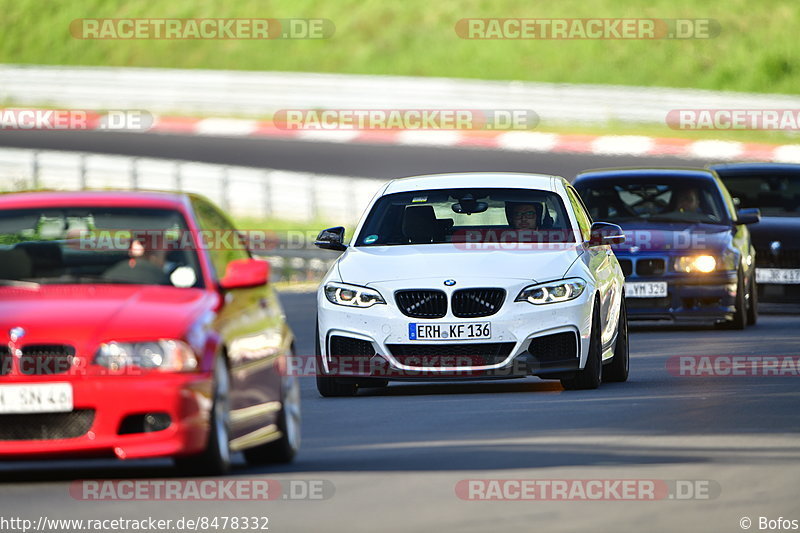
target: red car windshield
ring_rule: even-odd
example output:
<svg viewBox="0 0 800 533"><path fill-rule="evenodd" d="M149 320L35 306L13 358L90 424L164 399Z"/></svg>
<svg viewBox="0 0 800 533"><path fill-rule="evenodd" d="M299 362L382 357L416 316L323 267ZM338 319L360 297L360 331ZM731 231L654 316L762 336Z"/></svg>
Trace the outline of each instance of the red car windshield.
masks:
<svg viewBox="0 0 800 533"><path fill-rule="evenodd" d="M0 283L8 284L25 283L58 284L89 283L118 283L144 285L160 285L186 288L202 286L202 277L193 239L180 212L164 209L85 207L49 207L38 209L0 210Z"/></svg>

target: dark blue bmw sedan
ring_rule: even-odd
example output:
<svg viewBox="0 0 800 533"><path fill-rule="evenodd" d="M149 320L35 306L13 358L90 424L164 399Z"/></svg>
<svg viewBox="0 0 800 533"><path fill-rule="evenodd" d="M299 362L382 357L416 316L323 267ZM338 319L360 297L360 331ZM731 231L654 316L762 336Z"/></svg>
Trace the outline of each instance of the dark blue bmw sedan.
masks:
<svg viewBox="0 0 800 533"><path fill-rule="evenodd" d="M757 321L757 292L755 274L755 252L747 225L758 222L760 215L758 209L743 209L737 212L729 192L713 170L682 168L620 168L587 171L578 175L574 183L593 218L620 224L626 233L626 242L613 248L626 277L625 292L629 320L663 323L724 324L740 330Z"/></svg>

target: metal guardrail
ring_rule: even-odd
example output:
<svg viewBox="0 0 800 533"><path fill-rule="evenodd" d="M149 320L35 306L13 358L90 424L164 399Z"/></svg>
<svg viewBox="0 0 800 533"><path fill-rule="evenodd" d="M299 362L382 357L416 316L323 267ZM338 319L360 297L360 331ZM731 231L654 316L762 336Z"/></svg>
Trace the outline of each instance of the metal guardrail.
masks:
<svg viewBox="0 0 800 533"><path fill-rule="evenodd" d="M0 148L0 192L43 188L61 190L102 189L147 190L176 190L202 194L221 206L226 212L238 217L273 218L305 223L324 219L354 226L366 206L382 184L380 180L255 168L206 164L181 161L83 153ZM338 256L333 252L316 249L311 243L313 236L298 231L291 242L282 242L273 249L257 251L272 263L272 281L305 282L319 281Z"/></svg>
<svg viewBox="0 0 800 533"><path fill-rule="evenodd" d="M178 113L214 115L265 116L281 109L378 109L387 108L530 109L539 114L542 124L571 123L664 123L667 113L674 109L800 108L800 97L796 96L681 89L434 78L275 72L192 70L132 68L0 65L0 100L8 105L47 106L84 109L142 109L155 113Z"/></svg>

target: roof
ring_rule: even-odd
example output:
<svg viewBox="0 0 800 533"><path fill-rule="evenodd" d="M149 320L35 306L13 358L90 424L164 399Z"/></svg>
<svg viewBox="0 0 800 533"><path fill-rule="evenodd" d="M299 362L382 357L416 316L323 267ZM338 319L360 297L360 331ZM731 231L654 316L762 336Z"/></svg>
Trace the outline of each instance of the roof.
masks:
<svg viewBox="0 0 800 533"><path fill-rule="evenodd" d="M555 191L555 182L564 178L549 175L505 172L473 172L469 173L447 173L416 176L391 180L382 194L388 194L421 190L461 188L513 188Z"/></svg>
<svg viewBox="0 0 800 533"><path fill-rule="evenodd" d="M94 206L181 209L187 205L189 195L181 192L159 191L85 190L87 191L37 191L15 192L0 194L0 209L34 208L47 207L77 206L90 207Z"/></svg>
<svg viewBox="0 0 800 533"><path fill-rule="evenodd" d="M710 169L683 167L621 167L617 168L597 169L585 171L578 174L575 180L592 179L616 179L629 177L632 178L662 178L666 177L681 178L715 179L716 175L714 171Z"/></svg>
<svg viewBox="0 0 800 533"><path fill-rule="evenodd" d="M747 163L730 163L711 165L708 166L719 173L732 174L745 174L755 172L775 172L783 174L797 173L800 174L800 164L782 163L749 162Z"/></svg>

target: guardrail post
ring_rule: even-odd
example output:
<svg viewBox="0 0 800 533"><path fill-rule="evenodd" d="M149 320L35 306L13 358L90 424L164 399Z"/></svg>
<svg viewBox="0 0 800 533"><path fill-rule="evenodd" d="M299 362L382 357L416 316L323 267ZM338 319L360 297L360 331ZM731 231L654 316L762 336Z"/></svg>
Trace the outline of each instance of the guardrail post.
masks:
<svg viewBox="0 0 800 533"><path fill-rule="evenodd" d="M176 191L182 191L182 167L180 162L175 162L175 170L174 177L175 187Z"/></svg>
<svg viewBox="0 0 800 533"><path fill-rule="evenodd" d="M222 208L225 212L230 212L230 182L229 167L225 166L226 167L222 167L221 174L221 199L220 203Z"/></svg>
<svg viewBox="0 0 800 533"><path fill-rule="evenodd" d="M264 216L266 220L271 217L273 213L272 198L272 173L268 171L264 173L263 188L263 198Z"/></svg>
<svg viewBox="0 0 800 533"><path fill-rule="evenodd" d="M79 169L80 177L79 175L80 183L80 189L84 190L88 188L87 170L87 154L83 153L79 155Z"/></svg>
<svg viewBox="0 0 800 533"><path fill-rule="evenodd" d="M131 160L130 175L130 186L132 190L138 190L139 186L138 168L138 164L139 158L134 158Z"/></svg>
<svg viewBox="0 0 800 533"><path fill-rule="evenodd" d="M31 173L32 181L32 189L40 189L40 180L39 175L40 169L39 158L39 154L38 150L33 152Z"/></svg>

